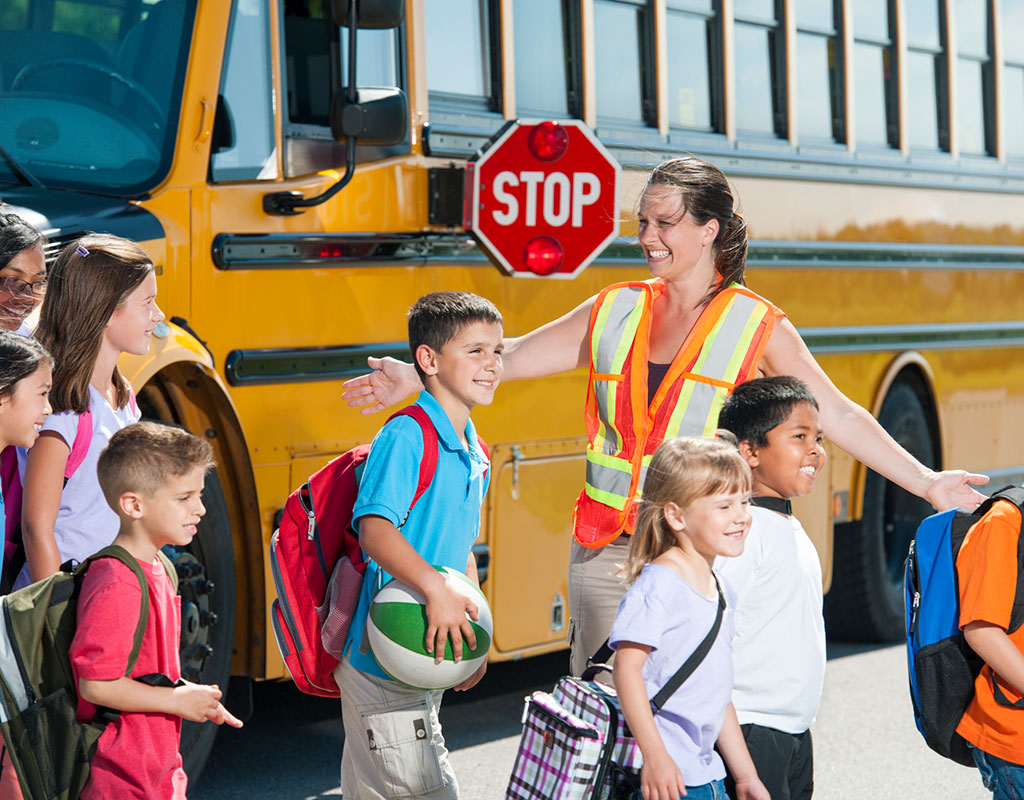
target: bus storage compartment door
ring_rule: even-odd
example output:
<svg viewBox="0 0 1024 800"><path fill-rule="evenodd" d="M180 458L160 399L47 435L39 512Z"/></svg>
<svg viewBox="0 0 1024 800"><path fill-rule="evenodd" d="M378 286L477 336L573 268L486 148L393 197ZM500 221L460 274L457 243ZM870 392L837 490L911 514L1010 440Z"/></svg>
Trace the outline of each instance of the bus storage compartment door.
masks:
<svg viewBox="0 0 1024 800"><path fill-rule="evenodd" d="M571 539L571 522L574 503L583 485L585 468L585 439L529 443L496 446L492 451L492 480L487 507L491 562L485 593L491 603L495 621L494 648L503 656L531 655L565 646L568 624L568 569Z"/></svg>

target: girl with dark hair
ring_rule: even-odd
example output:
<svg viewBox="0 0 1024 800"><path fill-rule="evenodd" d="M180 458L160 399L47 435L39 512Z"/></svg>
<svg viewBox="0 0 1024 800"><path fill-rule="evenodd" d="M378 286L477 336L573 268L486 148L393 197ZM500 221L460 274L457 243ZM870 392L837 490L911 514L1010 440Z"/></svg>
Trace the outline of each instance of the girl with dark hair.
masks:
<svg viewBox="0 0 1024 800"><path fill-rule="evenodd" d="M113 433L140 418L131 388L116 368L118 357L124 352L141 355L147 354L153 329L165 317L156 304L156 278L151 258L135 243L112 235L90 234L68 245L54 263L36 337L53 355L56 363L50 395L54 413L45 423L38 441L24 457L22 527L27 564L15 584L16 588L56 572L62 562L72 558L80 560L109 544L118 532L118 517L105 501L96 476L97 458ZM74 446L80 435L88 435L88 447ZM80 463L68 464L73 451Z"/></svg>
<svg viewBox="0 0 1024 800"><path fill-rule="evenodd" d="M640 201L637 236L653 278L611 285L562 317L520 337L504 340L504 381L547 376L590 365L586 418L589 439L585 487L576 504L569 582L571 669L577 676L607 637L626 584L616 572L626 555L646 471L657 445L670 436L713 436L722 404L734 386L758 376L793 375L806 383L820 404L820 420L826 436L864 464L940 509L976 507L983 497L968 485L987 483L987 477L956 470L936 472L924 466L888 435L871 415L841 393L824 373L783 311L743 286L748 235L725 176L714 166L691 156L666 161L652 171ZM394 404L419 388L414 367L395 360L370 358L371 374L347 381L345 399L368 414Z"/></svg>
<svg viewBox="0 0 1024 800"><path fill-rule="evenodd" d="M43 249L47 238L38 230L15 214L0 213L0 330L15 332L23 336L31 336L31 331L25 321L42 300L47 286L46 266Z"/></svg>
<svg viewBox="0 0 1024 800"><path fill-rule="evenodd" d="M52 360L45 348L33 339L0 330L0 451L4 451L3 462L3 492L0 496L0 531L6 531L4 501L9 491L17 492L17 496L12 498L20 509L21 483L10 479L17 467L14 452L16 447L30 448L38 438L39 432L51 410L48 398L52 377ZM8 556L5 537L4 563Z"/></svg>

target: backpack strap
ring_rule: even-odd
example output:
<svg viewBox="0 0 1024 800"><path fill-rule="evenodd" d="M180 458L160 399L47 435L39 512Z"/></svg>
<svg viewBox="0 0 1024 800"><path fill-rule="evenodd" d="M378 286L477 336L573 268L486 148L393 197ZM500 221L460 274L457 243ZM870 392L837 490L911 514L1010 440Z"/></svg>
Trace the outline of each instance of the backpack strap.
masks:
<svg viewBox="0 0 1024 800"><path fill-rule="evenodd" d="M90 406L86 411L79 415L75 439L72 445L64 473L64 483L67 483L84 461L88 453L92 438L93 428L92 410ZM129 399L128 404L134 414L138 412L137 400L134 392L129 387Z"/></svg>
<svg viewBox="0 0 1024 800"><path fill-rule="evenodd" d="M141 604L140 615L133 638L133 643L124 677L129 677L138 660L149 616L149 589L148 582L142 568L137 559L121 546L117 545L109 545L86 559L75 568L76 575L85 573L93 561L102 558L114 558L132 570L140 582L141 592ZM165 568L169 568L168 574L174 571L168 559L160 552Z"/></svg>
<svg viewBox="0 0 1024 800"><path fill-rule="evenodd" d="M675 691L688 679L710 652L716 640L722 623L726 602L717 576L712 573L715 580L718 597L718 603L716 617L710 630L695 650L659 692L651 700L652 711L657 714Z"/></svg>
<svg viewBox="0 0 1024 800"><path fill-rule="evenodd" d="M1007 500L1013 503L1024 513L1024 487L1011 485L1007 485L997 490L979 505L974 513L982 515L992 508L995 502L1001 499Z"/></svg>
<svg viewBox="0 0 1024 800"><path fill-rule="evenodd" d="M716 617L710 630L694 651L654 697L650 701L652 712L656 714L679 688L693 673L708 655L716 640L721 627L726 603L717 575L712 573L715 581L718 597ZM588 666L581 676L581 680L592 680L595 675L604 669L603 665L614 652L610 646L610 640L606 640L595 654L588 661Z"/></svg>
<svg viewBox="0 0 1024 800"><path fill-rule="evenodd" d="M64 473L64 484L66 484L85 460L91 443L93 428L92 410L90 408L78 416L78 421L75 438L69 454Z"/></svg>
<svg viewBox="0 0 1024 800"><path fill-rule="evenodd" d="M438 438L437 433L425 410L421 406L413 405L402 409L389 417L388 422L399 416L410 416L419 424L423 434L423 453L420 464L417 486L410 507L401 525L404 525L412 509L430 485L437 468L438 458Z"/></svg>
<svg viewBox="0 0 1024 800"><path fill-rule="evenodd" d="M1018 565L1017 584L1007 633L1013 633L1024 625L1024 530L1018 534ZM1013 503L1021 513L1024 525L1024 486L1007 485L997 490L975 510L972 519L978 519L986 513L1000 500L1005 500ZM992 676L993 693L998 704L1006 706L1024 707L1024 703L1012 704L998 686L993 671Z"/></svg>
<svg viewBox="0 0 1024 800"><path fill-rule="evenodd" d="M175 567L168 557L162 550L157 550L157 556L163 565L166 571L172 586L174 594L177 595L179 588L179 577Z"/></svg>

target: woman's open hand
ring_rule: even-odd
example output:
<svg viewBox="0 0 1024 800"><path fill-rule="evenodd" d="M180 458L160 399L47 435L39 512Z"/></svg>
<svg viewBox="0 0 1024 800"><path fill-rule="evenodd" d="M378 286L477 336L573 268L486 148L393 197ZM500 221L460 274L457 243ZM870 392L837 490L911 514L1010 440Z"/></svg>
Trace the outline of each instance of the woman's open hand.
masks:
<svg viewBox="0 0 1024 800"><path fill-rule="evenodd" d="M389 357L380 358L370 357L367 360L372 372L349 380L344 383L342 397L351 408L361 408L360 413L364 415L378 412L398 403L423 388L418 374L412 364Z"/></svg>

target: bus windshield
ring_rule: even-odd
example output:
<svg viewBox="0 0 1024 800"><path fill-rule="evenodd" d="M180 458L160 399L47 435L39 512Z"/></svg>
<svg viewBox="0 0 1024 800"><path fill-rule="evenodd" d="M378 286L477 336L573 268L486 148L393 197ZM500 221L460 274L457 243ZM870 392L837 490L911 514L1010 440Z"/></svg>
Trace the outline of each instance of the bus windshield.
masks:
<svg viewBox="0 0 1024 800"><path fill-rule="evenodd" d="M48 186L122 196L142 195L158 183L170 168L195 9L195 0L11 0L0 6L0 147L6 157L0 160L0 181L40 183Z"/></svg>

